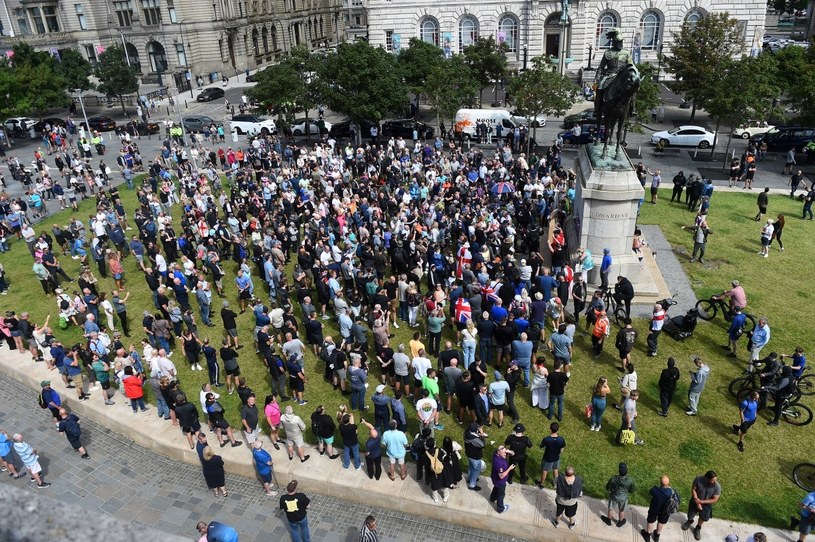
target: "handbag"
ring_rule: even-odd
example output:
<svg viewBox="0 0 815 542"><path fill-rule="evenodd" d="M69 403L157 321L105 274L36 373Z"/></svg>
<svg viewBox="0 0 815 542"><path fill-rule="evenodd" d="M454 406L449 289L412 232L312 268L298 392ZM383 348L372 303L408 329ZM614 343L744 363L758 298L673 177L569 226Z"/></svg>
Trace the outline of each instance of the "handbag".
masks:
<svg viewBox="0 0 815 542"><path fill-rule="evenodd" d="M587 404L585 407L585 413L587 418L589 418L592 416L593 412L593 405L591 404Z"/></svg>
<svg viewBox="0 0 815 542"><path fill-rule="evenodd" d="M630 429L626 429L620 432L619 443L624 445L627 444L634 444L636 437L634 431Z"/></svg>

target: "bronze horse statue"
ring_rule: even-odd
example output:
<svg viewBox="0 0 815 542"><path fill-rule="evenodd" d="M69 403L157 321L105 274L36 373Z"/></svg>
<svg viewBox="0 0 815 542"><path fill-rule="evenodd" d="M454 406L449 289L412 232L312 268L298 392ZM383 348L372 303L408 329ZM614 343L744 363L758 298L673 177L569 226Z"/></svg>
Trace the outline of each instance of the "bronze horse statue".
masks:
<svg viewBox="0 0 815 542"><path fill-rule="evenodd" d="M617 128L615 157L619 154L620 144L624 143L627 132L627 123L634 104L635 95L640 88L641 78L636 66L632 64L628 64L617 74L603 93L602 102L597 105L597 128L598 134L601 120L604 122L605 135L602 155L606 156L608 141L612 138L615 124Z"/></svg>

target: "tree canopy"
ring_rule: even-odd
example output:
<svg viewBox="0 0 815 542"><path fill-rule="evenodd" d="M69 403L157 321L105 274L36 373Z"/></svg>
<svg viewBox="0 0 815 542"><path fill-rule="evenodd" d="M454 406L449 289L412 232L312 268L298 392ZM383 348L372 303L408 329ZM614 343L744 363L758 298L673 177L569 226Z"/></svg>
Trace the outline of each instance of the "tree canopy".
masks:
<svg viewBox="0 0 815 542"><path fill-rule="evenodd" d="M139 87L135 70L126 63L124 50L121 46L115 45L106 49L99 57L99 61L94 72L99 81L98 90L106 95L119 97L122 111L126 113L123 99L123 95L137 92Z"/></svg>
<svg viewBox="0 0 815 542"><path fill-rule="evenodd" d="M13 57L0 60L0 94L8 97L4 100L0 99L0 111L6 116L36 114L41 117L48 109L57 106L63 106L69 102L69 97L66 91L66 79L56 66L57 60L46 52L36 51L28 44L20 43L13 47Z"/></svg>
<svg viewBox="0 0 815 542"><path fill-rule="evenodd" d="M492 35L486 38L482 37L477 39L474 44L464 48L464 54L465 62L470 66L480 86L479 97L479 106L482 100L481 91L495 81L502 79L507 72L506 43L498 44Z"/></svg>
<svg viewBox="0 0 815 542"><path fill-rule="evenodd" d="M773 55L762 54L761 56L772 58L777 62L777 81L780 85L785 104L790 105L796 109L801 123L807 125L815 124L815 108L805 105L815 103L815 47L806 48L795 46L786 46Z"/></svg>
<svg viewBox="0 0 815 542"><path fill-rule="evenodd" d="M432 109L436 114L437 126L440 126L440 119L452 119L459 108L472 104L480 88L479 84L474 74L461 55L455 55L448 59L444 59L427 74L425 83L420 89L422 93L426 95Z"/></svg>
<svg viewBox="0 0 815 542"><path fill-rule="evenodd" d="M89 90L94 86L90 83L89 78L93 73L93 67L87 59L76 49L68 49L63 51L60 57L60 61L56 63L57 72L64 77L66 86L69 92L76 89Z"/></svg>
<svg viewBox="0 0 815 542"><path fill-rule="evenodd" d="M403 48L396 59L402 70L405 83L409 86L410 90L417 93L421 92L431 72L442 65L443 60L442 50L438 47L432 44L426 42L416 37L412 37L409 42L409 47Z"/></svg>

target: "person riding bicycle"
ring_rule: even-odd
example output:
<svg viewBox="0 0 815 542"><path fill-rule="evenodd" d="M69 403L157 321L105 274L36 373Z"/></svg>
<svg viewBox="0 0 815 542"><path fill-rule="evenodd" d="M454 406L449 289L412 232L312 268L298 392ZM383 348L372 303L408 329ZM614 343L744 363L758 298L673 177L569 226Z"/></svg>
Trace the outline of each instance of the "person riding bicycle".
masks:
<svg viewBox="0 0 815 542"><path fill-rule="evenodd" d="M723 292L721 294L712 296L713 299L718 300L722 300L725 298L729 298L729 307L731 311L734 311L736 307L746 308L747 304L747 297L744 288L740 286L740 282L734 279L731 283L731 289Z"/></svg>
<svg viewBox="0 0 815 542"><path fill-rule="evenodd" d="M759 375L762 387L770 386L780 376L784 364L780 359L776 352L772 352L763 359L752 362L755 367L763 366L762 371Z"/></svg>
<svg viewBox="0 0 815 542"><path fill-rule="evenodd" d="M772 426L777 426L786 402L794 391L794 383L792 377L792 369L785 365L782 369L780 378L772 385L761 388L768 394L772 394L775 402L774 409L774 419L766 424Z"/></svg>
<svg viewBox="0 0 815 542"><path fill-rule="evenodd" d="M630 314L631 302L635 296L634 288L630 280L623 276L618 276L616 284L615 283L613 298L619 304L624 304L625 308L625 314L626 318L630 318Z"/></svg>

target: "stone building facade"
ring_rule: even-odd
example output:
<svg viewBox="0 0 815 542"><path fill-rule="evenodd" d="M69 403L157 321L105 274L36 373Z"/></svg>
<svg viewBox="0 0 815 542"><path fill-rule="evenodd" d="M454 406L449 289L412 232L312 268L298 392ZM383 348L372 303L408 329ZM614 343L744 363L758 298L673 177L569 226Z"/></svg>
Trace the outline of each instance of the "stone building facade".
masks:
<svg viewBox="0 0 815 542"><path fill-rule="evenodd" d="M599 54L610 45L605 36L605 29L618 26L624 33L626 46L640 56L641 60L656 63L660 49L667 53L672 43L671 33L679 31L685 21L693 22L709 13L727 11L741 23L746 53L757 43L760 48L763 35L766 0L746 0L742 2L728 2L721 0L638 0L606 1L590 0L564 1L475 0L465 3L431 0L362 0L367 8L368 36L371 43L393 51L407 46L410 38L416 37L438 45L448 54L459 53L477 38L491 35L507 44L510 63L514 67L522 67L525 58L547 55L557 61L563 29L561 23L564 5L568 6L565 28L565 61L567 70L573 72L590 64L596 67Z"/></svg>
<svg viewBox="0 0 815 542"><path fill-rule="evenodd" d="M188 0L0 0L0 31L0 55L9 50L19 41L26 41L37 49L50 51L55 55L68 48L77 49L94 64L103 50L114 44L126 46L128 62L140 73L143 84L156 84L161 75L163 84L183 88L200 76L206 82L270 64L296 45L305 45L313 49L325 48L345 40L345 16L342 0L206 0L199 2Z"/></svg>

